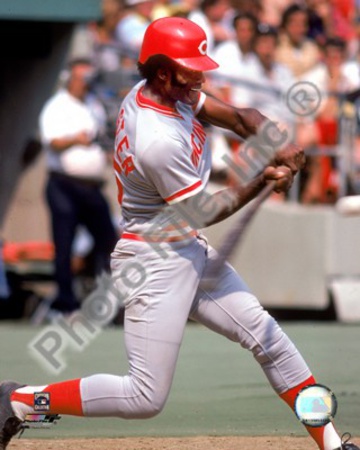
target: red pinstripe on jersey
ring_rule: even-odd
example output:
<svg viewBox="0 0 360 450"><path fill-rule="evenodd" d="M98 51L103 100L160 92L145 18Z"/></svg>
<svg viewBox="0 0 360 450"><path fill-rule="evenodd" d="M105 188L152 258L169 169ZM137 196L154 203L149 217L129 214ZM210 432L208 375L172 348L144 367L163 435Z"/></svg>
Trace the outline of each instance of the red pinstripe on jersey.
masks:
<svg viewBox="0 0 360 450"><path fill-rule="evenodd" d="M171 117L182 118L182 117L178 112L177 110L172 108L161 105L153 101L146 97L142 94L143 90L143 87L138 90L136 97L136 101L138 106L142 108L146 108L151 109L158 113L160 113Z"/></svg>
<svg viewBox="0 0 360 450"><path fill-rule="evenodd" d="M200 188L202 185L202 181L200 180L198 181L192 185L185 188L166 198L165 201L170 204L173 203L183 197L187 198L186 197L186 194L189 194L196 190L201 190L197 188Z"/></svg>

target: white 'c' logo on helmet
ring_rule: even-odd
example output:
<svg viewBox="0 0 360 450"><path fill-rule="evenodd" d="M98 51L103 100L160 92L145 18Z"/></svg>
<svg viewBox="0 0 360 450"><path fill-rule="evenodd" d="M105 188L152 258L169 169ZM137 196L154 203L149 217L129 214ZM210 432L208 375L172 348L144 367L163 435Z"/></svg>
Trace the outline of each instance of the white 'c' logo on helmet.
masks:
<svg viewBox="0 0 360 450"><path fill-rule="evenodd" d="M203 55L206 55L207 49L207 40L203 40L198 47L199 52Z"/></svg>

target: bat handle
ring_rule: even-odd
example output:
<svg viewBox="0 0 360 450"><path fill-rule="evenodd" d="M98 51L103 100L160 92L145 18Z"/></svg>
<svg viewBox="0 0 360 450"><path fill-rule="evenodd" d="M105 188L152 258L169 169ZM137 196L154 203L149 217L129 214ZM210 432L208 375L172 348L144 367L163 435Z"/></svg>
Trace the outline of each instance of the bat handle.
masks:
<svg viewBox="0 0 360 450"><path fill-rule="evenodd" d="M210 286L214 285L217 277L223 265L238 245L248 225L259 209L260 205L266 200L273 191L276 184L276 180L273 180L266 184L266 185L255 198L248 207L248 208L225 237L222 245L218 251L218 255L206 277L208 280L205 286Z"/></svg>
<svg viewBox="0 0 360 450"><path fill-rule="evenodd" d="M252 202L242 216L236 226L237 232L230 232L228 238L224 240L223 246L219 250L219 254L223 263L229 256L244 234L244 232L250 222L255 215L259 208L262 203L269 197L273 190L276 184L275 179L266 184L260 192Z"/></svg>
<svg viewBox="0 0 360 450"><path fill-rule="evenodd" d="M265 200L266 200L273 191L276 185L276 181L275 180L271 180L271 181L267 183L265 187L263 187L259 194L255 198L252 203L253 205L253 209L255 209Z"/></svg>

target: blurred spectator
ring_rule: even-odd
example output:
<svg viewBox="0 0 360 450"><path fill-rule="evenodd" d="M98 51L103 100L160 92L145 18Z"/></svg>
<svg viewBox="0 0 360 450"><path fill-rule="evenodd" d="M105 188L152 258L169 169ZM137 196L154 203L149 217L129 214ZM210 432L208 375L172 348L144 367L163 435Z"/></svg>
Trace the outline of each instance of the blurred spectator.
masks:
<svg viewBox="0 0 360 450"><path fill-rule="evenodd" d="M356 13L356 5L354 0L331 0L334 26L333 33L330 37L339 37L345 40L348 45L355 36L354 24L353 20Z"/></svg>
<svg viewBox="0 0 360 450"><path fill-rule="evenodd" d="M152 13L152 21L164 17L175 16L179 17L184 16L182 17L187 17L190 12L197 7L197 2L187 1L178 2L174 2L171 0L157 0L154 6Z"/></svg>
<svg viewBox="0 0 360 450"><path fill-rule="evenodd" d="M92 41L93 55L92 60L97 69L101 71L114 71L119 69L121 65L120 56L120 51L115 34L116 27L123 14L123 5L121 0L103 0L102 5L102 18L97 22L89 25L90 32L92 35Z"/></svg>
<svg viewBox="0 0 360 450"><path fill-rule="evenodd" d="M81 25L77 27L68 56L69 61L81 58L90 59L97 70L97 77L93 80L92 88L101 100L106 110L107 118L108 140L113 140L115 129L116 118L118 113L119 98L121 99L137 79L137 75L135 71L133 60L128 57L126 52L122 50L115 34L116 28L120 20L124 15L124 11L123 0L102 0L102 17L96 22L91 22L85 25Z"/></svg>
<svg viewBox="0 0 360 450"><path fill-rule="evenodd" d="M235 15L243 13L248 13L254 16L260 21L263 14L263 0L231 0L231 4L232 8L235 13Z"/></svg>
<svg viewBox="0 0 360 450"><path fill-rule="evenodd" d="M10 293L9 288L6 277L4 264L3 259L3 250L2 252L3 242L1 236L0 237L0 301L9 297Z"/></svg>
<svg viewBox="0 0 360 450"><path fill-rule="evenodd" d="M233 25L235 32L235 37L220 44L216 47L212 55L220 67L207 76L210 81L210 90L208 84L206 87L207 91L220 98L228 102L238 106L245 105L249 89L247 84L248 78L248 67L255 58L253 51L253 42L256 31L257 23L257 19L251 13L241 13L236 15L233 21ZM211 137L212 159L213 163L211 176L213 180L223 182L227 180L227 172L228 166L224 161L225 155L232 157L230 147L238 148L238 140L233 141L230 135L225 137L223 131L215 127L211 127Z"/></svg>
<svg viewBox="0 0 360 450"><path fill-rule="evenodd" d="M308 36L314 40L320 45L324 44L327 37L339 37L343 39L347 42L349 50L351 51L356 37L356 33L354 25L354 21L356 14L355 2L352 0L306 0L305 3L308 9L309 17L309 25Z"/></svg>
<svg viewBox="0 0 360 450"><path fill-rule="evenodd" d="M360 39L359 16L359 4L358 0L333 0L334 6L334 20L335 24L334 29L334 36L342 37L347 43L347 44L350 59L357 59L360 51L359 41Z"/></svg>
<svg viewBox="0 0 360 450"><path fill-rule="evenodd" d="M285 106L283 99L288 89L294 84L295 80L289 68L285 65L276 61L276 52L278 44L278 33L276 28L264 23L260 23L257 28L254 43L254 50L256 58L251 66L248 74L254 86L249 91L247 105L257 109L270 119L278 123L281 128L285 128L292 132L293 125L293 116Z"/></svg>
<svg viewBox="0 0 360 450"><path fill-rule="evenodd" d="M214 75L225 100L237 106L242 106L247 104L246 100L249 93L249 87L245 80L249 81L249 67L255 62L256 57L253 51L253 47L257 26L257 19L251 13L241 13L234 17L233 25L235 30L235 38L218 45L214 52L213 57L220 67L209 76Z"/></svg>
<svg viewBox="0 0 360 450"><path fill-rule="evenodd" d="M89 60L74 60L69 67L68 79L64 88L55 93L45 104L39 118L40 132L43 145L47 152L47 163L49 174L46 196L51 215L52 230L55 249L55 277L58 287L57 297L51 308L64 312L70 312L80 307L73 288L73 274L71 266L73 242L78 226L82 225L86 227L94 239L94 274L109 269L109 257L116 240L116 233L112 221L108 204L101 190L104 183L104 173L108 160L107 155L96 141L104 128L105 113L100 102L90 95L89 89L95 69Z"/></svg>
<svg viewBox="0 0 360 450"><path fill-rule="evenodd" d="M128 56L133 62L135 66L139 53L144 34L146 29L152 20L152 15L155 2L154 0L125 0L125 4L127 12L125 14L120 20L116 28L116 37L120 45L122 52Z"/></svg>
<svg viewBox="0 0 360 450"><path fill-rule="evenodd" d="M325 44L326 38L334 35L334 29L333 6L329 0L306 0L306 5L308 12L308 17L309 19L307 36L319 45L321 46Z"/></svg>
<svg viewBox="0 0 360 450"><path fill-rule="evenodd" d="M243 103L242 106L255 108L271 120L277 123L278 127L287 132L289 136L293 136L295 128L294 117L285 105L283 100L287 90L294 84L294 78L288 67L280 63L275 60L276 50L278 43L278 33L276 28L264 23L260 23L257 27L253 44L254 54L254 58L247 68L247 75L248 79L247 86L246 104ZM234 151L234 157L238 164L242 164L242 161L237 158L238 152L241 148L241 144L236 144L232 142L231 147ZM277 194L275 197L280 198Z"/></svg>
<svg viewBox="0 0 360 450"><path fill-rule="evenodd" d="M328 38L323 48L324 58L315 68L303 75L302 80L312 83L317 86L321 94L321 101L314 118L314 122L306 124L298 131L298 140L305 147L318 146L333 149L335 145L339 143L339 121L344 107L345 95L360 88L360 79L348 74L346 61L347 51L346 42L339 38ZM333 203L337 197L338 181L337 170L335 166L336 160L331 156L322 155L309 157L307 167L308 177L302 193L302 203Z"/></svg>
<svg viewBox="0 0 360 450"><path fill-rule="evenodd" d="M354 0L354 7L351 22L353 26L354 33L354 37L349 46L349 54L350 58L356 60L360 63L360 6L360 0Z"/></svg>
<svg viewBox="0 0 360 450"><path fill-rule="evenodd" d="M262 10L259 16L260 21L264 23L268 23L268 24L277 28L281 22L282 15L284 11L289 5L293 3L293 0L262 0Z"/></svg>
<svg viewBox="0 0 360 450"><path fill-rule="evenodd" d="M351 100L354 107L355 129L354 136L355 136L353 149L347 161L348 165L346 174L347 190L346 195L360 195L360 87L357 92L353 95Z"/></svg>
<svg viewBox="0 0 360 450"><path fill-rule="evenodd" d="M232 38L234 34L231 24L229 21L232 16L232 9L229 0L201 0L198 8L189 13L188 18L203 28L206 34L208 43L207 53L211 56L216 46L225 41Z"/></svg>
<svg viewBox="0 0 360 450"><path fill-rule="evenodd" d="M89 58L99 71L112 71L117 70L121 67L120 52L120 48L115 35L116 27L120 20L123 14L123 9L122 0L102 0L101 6L102 10L102 17L96 22L91 22L77 27L72 43L68 58L72 60L80 58Z"/></svg>
<svg viewBox="0 0 360 450"><path fill-rule="evenodd" d="M277 61L288 66L295 77L299 77L307 71L314 67L319 61L321 56L320 51L316 43L315 43L307 37L308 27L308 12L306 8L297 4L292 4L283 12L281 23L281 31L280 40L276 56Z"/></svg>

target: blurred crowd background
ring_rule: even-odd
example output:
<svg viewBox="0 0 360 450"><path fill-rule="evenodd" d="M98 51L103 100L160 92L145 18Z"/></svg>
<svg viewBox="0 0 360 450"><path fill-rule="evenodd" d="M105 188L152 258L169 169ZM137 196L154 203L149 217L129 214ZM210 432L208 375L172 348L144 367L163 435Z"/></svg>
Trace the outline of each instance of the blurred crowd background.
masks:
<svg viewBox="0 0 360 450"><path fill-rule="evenodd" d="M138 80L137 58L145 30L152 21L165 16L179 16L186 17L202 26L208 36L208 53L220 64L217 70L207 73L204 90L238 107L255 107L285 130L292 139L304 147L307 155L307 164L287 196L274 195L273 200L281 202L294 201L304 205L333 205L340 196L360 193L360 2L356 0L304 0L300 1L278 0L101 0L101 17L98 21L78 24L75 29L66 61L89 61L94 70L87 81L89 90L103 111L101 132L98 131L97 142L109 156L108 174L111 174L111 155L117 116L121 100ZM229 158L241 165L241 149L244 144L235 136L213 127L208 129L213 155L212 182L225 186L235 182L228 163ZM16 295L17 302L0 304L0 318L31 316L39 305L39 296L24 290L17 271L5 271L0 269L0 299ZM71 269L75 276L84 275L77 293L81 297L91 290L95 272L90 271L93 243L86 230L79 227L74 244ZM10 242L5 239L3 249L3 262L6 267L14 267L22 260L52 261L54 257L53 242L29 243ZM316 108L297 112L289 106L289 91L299 83L305 88L305 97L316 103ZM31 280L52 280L52 269L42 268ZM68 65L60 74L56 89L63 89L69 78ZM43 143L40 137L32 142L31 155L42 155ZM116 203L115 189L104 190L111 205ZM116 229L118 210L112 209ZM40 300L49 296L46 289ZM31 164L37 159L32 157ZM23 296L24 302L18 301Z"/></svg>
<svg viewBox="0 0 360 450"><path fill-rule="evenodd" d="M359 147L356 142L359 111L358 100L360 85L359 57L360 7L357 0L305 0L296 2L285 0L102 0L102 19L98 22L79 26L75 34L69 57L90 57L97 69L99 76L96 88L99 95L106 104L109 113L110 127L114 124L119 101L137 79L136 61L143 35L149 23L160 17L173 15L186 17L203 27L208 37L208 53L220 64L220 68L208 74L207 91L238 107L255 107L287 130L295 140L307 150L308 161L295 194L297 200L305 204L334 203L339 195L358 190L355 167L359 162ZM211 129L214 165L213 178L226 183L232 181L223 157L225 153L236 159L241 143L233 136L225 135L217 129ZM299 115L292 112L286 103L286 94L297 82L308 82L316 85L321 96L321 103L311 114ZM346 164L338 158L338 145L352 138L354 151Z"/></svg>

